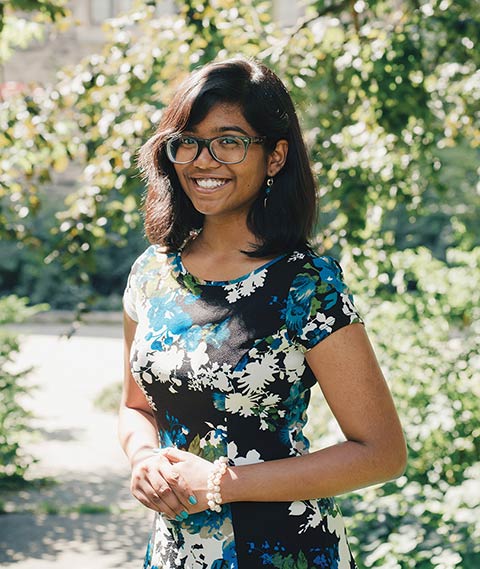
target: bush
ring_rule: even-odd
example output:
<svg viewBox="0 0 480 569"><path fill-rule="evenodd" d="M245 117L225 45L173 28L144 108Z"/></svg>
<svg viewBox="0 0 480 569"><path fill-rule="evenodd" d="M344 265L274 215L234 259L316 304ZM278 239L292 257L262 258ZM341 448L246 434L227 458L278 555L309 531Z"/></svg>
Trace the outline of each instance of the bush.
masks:
<svg viewBox="0 0 480 569"><path fill-rule="evenodd" d="M4 330L0 330L0 480L2 484L21 481L34 459L22 452L21 444L29 425L30 413L24 409L20 402L21 397L29 391L25 381L32 368L25 368L18 371L13 371L13 363L19 352L19 343L15 335ZM0 298L0 324L17 323L25 320L34 314L46 309L47 305L28 307L28 299L14 296Z"/></svg>
<svg viewBox="0 0 480 569"><path fill-rule="evenodd" d="M420 248L393 253L389 258L372 251L359 267L353 264L346 271L360 279L352 288L359 292L357 302L366 319L367 328L394 396L404 429L409 449L409 459L406 474L395 481L343 497L340 502L344 513L352 519L351 543L359 562L366 567L435 569L473 569L480 566L480 430L479 426L480 366L479 348L480 328L480 248L470 252L447 250L447 262L436 261L428 250ZM360 281L362 275L370 275L369 279Z"/></svg>

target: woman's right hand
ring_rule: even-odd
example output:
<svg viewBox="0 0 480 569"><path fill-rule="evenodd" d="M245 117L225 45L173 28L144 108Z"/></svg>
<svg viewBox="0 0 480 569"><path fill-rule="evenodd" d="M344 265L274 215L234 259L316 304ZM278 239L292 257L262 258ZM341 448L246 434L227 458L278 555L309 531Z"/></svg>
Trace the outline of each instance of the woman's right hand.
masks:
<svg viewBox="0 0 480 569"><path fill-rule="evenodd" d="M142 459L132 467L131 484L131 494L146 507L164 514L168 517L180 521L188 516L190 510L197 502L195 496L182 476L172 468L170 461L163 454L160 448L158 451Z"/></svg>

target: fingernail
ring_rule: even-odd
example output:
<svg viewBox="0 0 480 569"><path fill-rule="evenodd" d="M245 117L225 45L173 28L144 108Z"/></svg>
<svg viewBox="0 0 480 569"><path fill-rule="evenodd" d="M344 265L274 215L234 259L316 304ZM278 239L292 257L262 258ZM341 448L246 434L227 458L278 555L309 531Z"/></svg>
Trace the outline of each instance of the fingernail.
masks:
<svg viewBox="0 0 480 569"><path fill-rule="evenodd" d="M183 521L183 517L181 515L177 515L176 514L175 519L179 522Z"/></svg>
<svg viewBox="0 0 480 569"><path fill-rule="evenodd" d="M190 503L190 504L195 505L197 504L197 498L196 500L195 496L191 495L191 497L190 495L188 499Z"/></svg>
<svg viewBox="0 0 480 569"><path fill-rule="evenodd" d="M184 510L183 510L180 515L183 520L187 518L188 518L188 513Z"/></svg>

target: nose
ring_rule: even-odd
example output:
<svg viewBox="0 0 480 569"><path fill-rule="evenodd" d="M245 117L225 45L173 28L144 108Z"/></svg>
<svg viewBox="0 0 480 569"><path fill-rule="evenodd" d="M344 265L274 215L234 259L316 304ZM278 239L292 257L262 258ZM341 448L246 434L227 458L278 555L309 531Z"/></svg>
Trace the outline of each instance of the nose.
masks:
<svg viewBox="0 0 480 569"><path fill-rule="evenodd" d="M216 160L214 159L206 145L201 150L198 156L194 161L193 164L201 168L207 168L207 167L211 168L212 166L217 167L221 164Z"/></svg>

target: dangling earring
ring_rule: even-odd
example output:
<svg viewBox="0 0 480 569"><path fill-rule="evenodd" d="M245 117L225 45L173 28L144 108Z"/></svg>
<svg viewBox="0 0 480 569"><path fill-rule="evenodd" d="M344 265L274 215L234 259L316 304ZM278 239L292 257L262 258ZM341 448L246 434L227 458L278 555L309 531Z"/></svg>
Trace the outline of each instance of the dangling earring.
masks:
<svg viewBox="0 0 480 569"><path fill-rule="evenodd" d="M272 177L268 177L266 183L267 187L265 189L264 208L266 208L267 204L267 200L274 182L274 180Z"/></svg>

